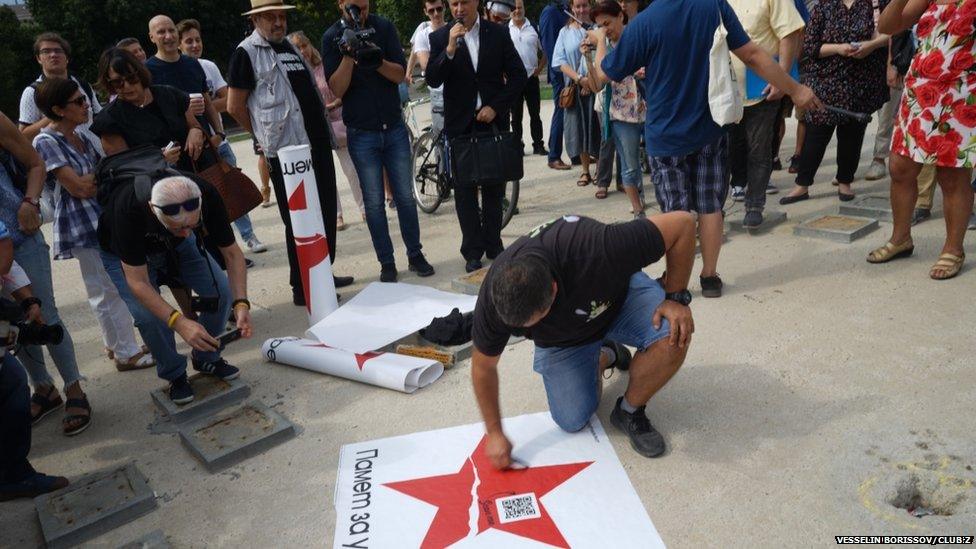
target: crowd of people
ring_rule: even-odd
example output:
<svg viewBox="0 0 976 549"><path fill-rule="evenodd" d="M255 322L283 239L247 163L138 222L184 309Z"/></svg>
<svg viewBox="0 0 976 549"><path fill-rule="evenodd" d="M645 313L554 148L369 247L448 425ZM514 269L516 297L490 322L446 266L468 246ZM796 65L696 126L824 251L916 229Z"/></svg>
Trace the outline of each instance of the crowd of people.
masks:
<svg viewBox="0 0 976 549"><path fill-rule="evenodd" d="M0 252L7 298L19 301L31 323L60 326L50 260L77 259L90 304L104 337L105 353L121 371L155 367L177 405L193 400L186 359L176 351L175 333L191 346L194 370L228 380L240 372L221 358L221 334L230 326L248 338L251 332L245 254L266 251L246 213L230 220L218 189L199 175L216 163L237 164L224 127L225 113L253 137L264 207L277 204L285 235L294 305L306 305L279 150L308 144L332 262L338 256L338 232L347 226L336 189L335 152L370 234L383 283L399 280L386 205L394 206L410 270L423 278L435 274L424 254L412 187L411 141L402 113L401 86L424 76L432 98L432 119L450 159L452 139L477 132L510 130L554 171L580 170L577 186L596 186L595 199L607 199L617 164L617 188L626 194L633 220L616 228L569 215L506 247L501 237L503 184L453 188L466 271L481 269L483 257L495 262L475 311L473 372L476 392L489 434L488 452L498 467L508 466L511 447L501 430L496 363L510 333L537 339L536 370L543 375L554 419L565 430L580 430L600 402L600 372L631 365L624 343L637 348L627 393L618 400L612 419L642 455L660 456L666 444L643 415L643 405L678 371L694 330L688 305L696 230L702 251L701 295L720 298L723 286L718 267L727 198L745 203L745 227L761 226L772 171L783 169L779 151L791 113L799 120L795 150L786 167L797 179L780 204L803 202L836 133L837 199L850 201L871 113L880 126L866 180L891 174L892 236L866 259L879 264L912 254L911 226L930 217L935 180L943 191L947 239L930 278L951 279L963 268L966 225L974 229L972 168L976 158L975 1L871 0L677 0L640 6L638 0L575 0L547 4L535 25L526 18L523 0L424 0L424 21L411 36L409 57L391 20L371 12L369 0L339 0L340 16L315 45L302 31L288 32L289 5L277 0L252 0L244 16L254 29L233 51L225 79L217 65L203 58L203 23L157 15L146 23L152 56L138 38L123 38L98 59L96 87L70 71L71 45L54 31L38 35L33 52L42 72L23 92L17 124L0 115ZM63 383L63 399L35 343L5 354L0 372L3 423L0 458L0 499L40 493L63 485L62 479L35 473L26 460L31 425L63 407L62 431L69 436L84 432L93 419L71 337L65 328L62 337L45 345ZM716 101L731 97L715 84L715 73L733 83L732 125L716 123ZM540 112L542 71L552 86L554 108L547 142ZM645 169L662 215L646 217ZM654 282L638 271L664 257L668 273ZM38 229L52 221L53 252ZM158 290L168 285L177 304L169 305ZM337 289L354 283L350 276L335 276ZM28 402L20 362L34 390ZM523 133L523 110L529 110L529 137ZM150 174L166 174L142 186Z"/></svg>

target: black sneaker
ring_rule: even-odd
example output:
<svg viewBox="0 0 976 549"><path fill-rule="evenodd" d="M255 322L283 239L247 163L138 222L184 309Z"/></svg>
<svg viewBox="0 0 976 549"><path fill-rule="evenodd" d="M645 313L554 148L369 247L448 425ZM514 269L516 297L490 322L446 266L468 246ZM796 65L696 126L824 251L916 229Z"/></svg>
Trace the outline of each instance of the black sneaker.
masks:
<svg viewBox="0 0 976 549"><path fill-rule="evenodd" d="M187 377L185 374L170 382L169 395L172 402L178 405L183 405L193 401L194 400L194 396L192 388L188 381Z"/></svg>
<svg viewBox="0 0 976 549"><path fill-rule="evenodd" d="M350 276L334 276L334 284L336 288L340 288L349 286L354 283L354 277Z"/></svg>
<svg viewBox="0 0 976 549"><path fill-rule="evenodd" d="M433 267L426 259L423 254L419 254L419 255L409 258L408 270L415 272L419 277L428 277L434 275L435 271Z"/></svg>
<svg viewBox="0 0 976 549"><path fill-rule="evenodd" d="M395 263L389 263L387 264L381 264L380 281L386 283L393 283L397 282L398 276L397 269Z"/></svg>
<svg viewBox="0 0 976 549"><path fill-rule="evenodd" d="M705 277L701 275L700 282L702 290L702 295L707 298L717 298L722 296L723 283L721 279L718 275Z"/></svg>
<svg viewBox="0 0 976 549"><path fill-rule="evenodd" d="M911 221L912 226L916 225L930 218L931 216L931 210L922 208L916 208L913 213Z"/></svg>
<svg viewBox="0 0 976 549"><path fill-rule="evenodd" d="M248 258L245 258L245 265L246 269L250 269L255 266L255 262Z"/></svg>
<svg viewBox="0 0 976 549"><path fill-rule="evenodd" d="M238 378L240 373L239 369L227 363L223 358L219 358L218 360L204 363L197 360L192 360L194 370L204 374L214 376L224 381L229 381Z"/></svg>
<svg viewBox="0 0 976 549"><path fill-rule="evenodd" d="M307 303L305 298L304 291L300 289L293 289L293 304L296 306L300 306L304 307ZM235 320L236 323L236 317Z"/></svg>
<svg viewBox="0 0 976 549"><path fill-rule="evenodd" d="M630 363L632 359L632 353L623 345L611 340L604 340L601 347L605 347L611 350L615 355L614 361L609 364L607 370L615 368L621 371L625 371L629 370Z"/></svg>
<svg viewBox="0 0 976 549"><path fill-rule="evenodd" d="M772 171L780 171L784 168L779 157L774 157L772 160Z"/></svg>
<svg viewBox="0 0 976 549"><path fill-rule="evenodd" d="M481 261L477 259L473 259L471 260L467 260L465 266L465 273L471 273L478 270L483 268L483 265Z"/></svg>
<svg viewBox="0 0 976 549"><path fill-rule="evenodd" d="M548 152L544 146L542 145L537 145L533 147L533 153L534 155L543 156L548 156Z"/></svg>
<svg viewBox="0 0 976 549"><path fill-rule="evenodd" d="M58 490L67 487L69 483L68 479L64 477L52 476L36 472L21 481L0 483L0 501L6 501L23 498L31 498Z"/></svg>
<svg viewBox="0 0 976 549"><path fill-rule="evenodd" d="M610 416L611 422L614 426L626 433L634 450L643 456L650 458L659 457L666 451L666 444L663 437L651 424L645 414L645 406L638 407L633 414L624 411L621 405L623 397L617 399L616 405Z"/></svg>
<svg viewBox="0 0 976 549"><path fill-rule="evenodd" d="M743 227L748 228L757 228L762 224L763 220L763 216L762 211L756 210L750 210L745 213L743 221Z"/></svg>

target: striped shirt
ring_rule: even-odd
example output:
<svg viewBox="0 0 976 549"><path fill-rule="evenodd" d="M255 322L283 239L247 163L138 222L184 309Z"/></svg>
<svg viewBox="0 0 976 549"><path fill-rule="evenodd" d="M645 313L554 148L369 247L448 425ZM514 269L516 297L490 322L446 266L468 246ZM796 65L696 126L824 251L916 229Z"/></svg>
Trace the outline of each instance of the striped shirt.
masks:
<svg viewBox="0 0 976 549"><path fill-rule="evenodd" d="M69 259L74 257L70 251L77 247L98 249L97 226L101 210L95 198L81 199L72 196L58 181L53 172L63 167L70 167L79 177L93 173L98 160L103 156L100 146L91 139L86 132L76 132L84 147L83 151L76 149L61 133L45 127L35 139L33 144L45 162L48 175L48 184L54 188L54 199L55 211L53 225L54 238L53 243L54 259Z"/></svg>

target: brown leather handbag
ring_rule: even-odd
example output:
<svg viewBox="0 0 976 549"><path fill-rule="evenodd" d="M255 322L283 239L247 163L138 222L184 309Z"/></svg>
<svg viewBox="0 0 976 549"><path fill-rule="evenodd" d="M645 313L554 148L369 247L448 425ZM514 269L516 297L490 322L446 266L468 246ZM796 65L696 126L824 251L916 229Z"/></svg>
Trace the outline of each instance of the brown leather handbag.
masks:
<svg viewBox="0 0 976 549"><path fill-rule="evenodd" d="M566 86L560 91L558 103L561 108L568 109L575 107L578 86L577 82L572 82Z"/></svg>
<svg viewBox="0 0 976 549"><path fill-rule="evenodd" d="M215 187L222 198L230 221L234 221L248 213L263 202L263 196L253 181L238 168L230 165L220 156L208 138L204 138L205 150L209 150L218 161L202 171L196 171L197 175Z"/></svg>

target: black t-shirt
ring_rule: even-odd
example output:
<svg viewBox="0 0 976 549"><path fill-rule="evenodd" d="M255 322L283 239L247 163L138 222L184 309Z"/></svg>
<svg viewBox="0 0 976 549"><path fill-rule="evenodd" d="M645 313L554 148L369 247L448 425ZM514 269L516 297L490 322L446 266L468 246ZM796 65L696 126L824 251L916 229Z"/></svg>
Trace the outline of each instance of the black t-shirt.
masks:
<svg viewBox="0 0 976 549"><path fill-rule="evenodd" d="M136 198L134 185L126 185L115 191L105 206L99 219L98 236L101 248L117 256L125 263L132 266L146 265L148 255L163 253L181 243L183 239L175 236L161 224L150 208L148 201L141 201ZM201 187L202 227L197 234L205 234L210 242L219 247L225 247L235 243L235 238L221 196L215 188L204 180L191 174L183 173Z"/></svg>
<svg viewBox="0 0 976 549"><path fill-rule="evenodd" d="M268 42L276 53L279 61L286 71L293 91L298 101L303 117L304 127L311 141L330 141L323 106L313 77L301 57L287 41L278 43ZM242 48L238 48L231 57L228 74L228 86L253 91L256 87L256 81L252 63L246 51Z"/></svg>
<svg viewBox="0 0 976 549"><path fill-rule="evenodd" d="M661 258L665 252L663 237L656 226L644 218L621 224L607 225L585 217L565 216L534 230L511 245L497 258L482 283L475 310L472 335L475 348L490 357L501 354L511 335L525 336L541 347L567 347L590 343L602 339L619 313L628 292L631 276ZM557 285L557 295L549 313L539 324L527 329L506 326L499 317L492 301L491 288L493 274L503 265L515 257L536 256L549 266Z"/></svg>
<svg viewBox="0 0 976 549"><path fill-rule="evenodd" d="M376 70L367 70L356 65L347 91L343 97L343 122L348 127L363 130L380 131L396 125L402 122L402 113L398 85L383 76ZM369 14L365 27L375 29L375 34L369 39L382 50L384 59L406 67L406 62L396 29L388 19ZM345 27L341 18L327 30L322 37L321 50L326 78L330 77L338 69L343 56L338 47L337 42Z"/></svg>
<svg viewBox="0 0 976 549"><path fill-rule="evenodd" d="M202 94L209 93L206 74L199 61L191 57L181 54L178 60L174 62L168 62L153 56L146 61L145 65L151 74L153 84L171 86L189 94L198 93ZM205 113L196 117L202 128L211 128Z"/></svg>

